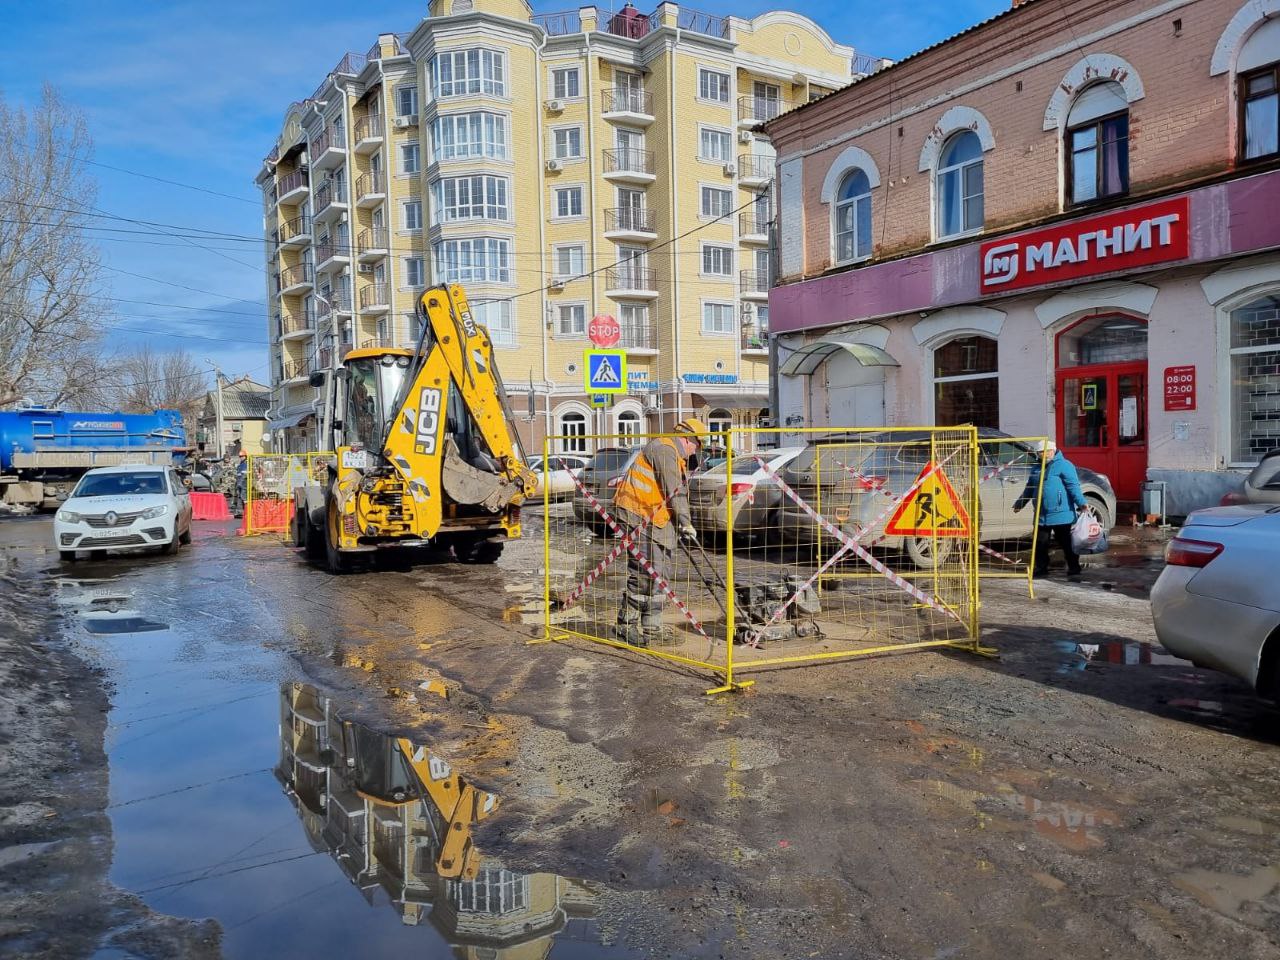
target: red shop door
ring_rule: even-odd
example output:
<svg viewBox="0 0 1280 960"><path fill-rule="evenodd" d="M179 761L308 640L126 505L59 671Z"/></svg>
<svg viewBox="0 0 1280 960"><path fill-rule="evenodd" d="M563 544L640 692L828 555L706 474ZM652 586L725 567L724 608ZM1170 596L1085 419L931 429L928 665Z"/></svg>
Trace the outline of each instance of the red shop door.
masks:
<svg viewBox="0 0 1280 960"><path fill-rule="evenodd" d="M1057 374L1058 445L1065 456L1078 466L1088 468L1107 475L1119 501L1138 502L1147 467L1147 366L1145 361L1060 369Z"/></svg>

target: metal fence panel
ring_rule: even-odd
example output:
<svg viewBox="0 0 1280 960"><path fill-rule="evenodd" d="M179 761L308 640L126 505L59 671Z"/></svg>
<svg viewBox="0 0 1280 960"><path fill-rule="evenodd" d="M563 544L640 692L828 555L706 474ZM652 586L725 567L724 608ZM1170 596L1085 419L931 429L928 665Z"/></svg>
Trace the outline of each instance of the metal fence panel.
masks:
<svg viewBox="0 0 1280 960"><path fill-rule="evenodd" d="M244 495L242 533L247 536L268 533L286 534L292 516L294 489L311 483L324 484L327 480L328 468L336 463L332 452L314 452L303 454L248 455L247 459Z"/></svg>

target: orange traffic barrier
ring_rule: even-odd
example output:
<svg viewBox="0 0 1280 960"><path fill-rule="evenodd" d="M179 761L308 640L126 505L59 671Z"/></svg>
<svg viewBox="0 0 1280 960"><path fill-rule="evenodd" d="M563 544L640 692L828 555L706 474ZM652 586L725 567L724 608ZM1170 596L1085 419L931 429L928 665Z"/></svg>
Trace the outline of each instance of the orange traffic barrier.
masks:
<svg viewBox="0 0 1280 960"><path fill-rule="evenodd" d="M268 499L254 499L246 503L238 534L242 536L267 532L285 532L288 528L293 509L293 499L286 500Z"/></svg>
<svg viewBox="0 0 1280 960"><path fill-rule="evenodd" d="M193 510L192 520L223 520L230 519L231 515L225 496L219 493L205 492L192 492L190 496Z"/></svg>

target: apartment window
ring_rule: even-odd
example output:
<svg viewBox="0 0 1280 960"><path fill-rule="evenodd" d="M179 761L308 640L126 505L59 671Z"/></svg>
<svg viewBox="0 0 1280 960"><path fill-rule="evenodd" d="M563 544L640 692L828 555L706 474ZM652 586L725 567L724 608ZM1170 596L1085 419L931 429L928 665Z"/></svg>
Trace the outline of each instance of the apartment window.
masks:
<svg viewBox="0 0 1280 960"><path fill-rule="evenodd" d="M571 245L554 248L554 275L559 278L570 278L579 277L585 272L584 268L585 248L581 245Z"/></svg>
<svg viewBox="0 0 1280 960"><path fill-rule="evenodd" d="M502 51L474 49L451 51L439 54L431 60L432 89L436 98L479 94L506 96L506 58Z"/></svg>
<svg viewBox="0 0 1280 960"><path fill-rule="evenodd" d="M769 306L765 304L757 304L755 307L756 332L762 336L768 332L769 326Z"/></svg>
<svg viewBox="0 0 1280 960"><path fill-rule="evenodd" d="M460 159L483 158L505 160L509 158L506 116L487 112L466 113L441 115L432 122L431 129L433 158L436 162Z"/></svg>
<svg viewBox="0 0 1280 960"><path fill-rule="evenodd" d="M1079 204L1128 193L1129 182L1128 141L1128 105L1123 88L1116 82L1104 82L1089 86L1076 98L1068 115L1066 140L1068 203Z"/></svg>
<svg viewBox="0 0 1280 960"><path fill-rule="evenodd" d="M557 159L582 159L582 129L578 126L553 130L553 156Z"/></svg>
<svg viewBox="0 0 1280 960"><path fill-rule="evenodd" d="M699 99L728 104L729 100L729 78L728 74L704 68L699 68L698 79L698 95Z"/></svg>
<svg viewBox="0 0 1280 960"><path fill-rule="evenodd" d="M734 334L734 305L730 303L704 302L702 306L702 332L712 334Z"/></svg>
<svg viewBox="0 0 1280 960"><path fill-rule="evenodd" d="M552 79L553 97L557 99L575 99L580 97L580 70L576 67L570 68L558 68L552 70Z"/></svg>
<svg viewBox="0 0 1280 960"><path fill-rule="evenodd" d="M702 274L727 277L732 275L733 267L733 247L705 244L702 248Z"/></svg>
<svg viewBox="0 0 1280 960"><path fill-rule="evenodd" d="M845 262L871 256L871 191L869 177L860 169L855 169L845 175L839 188L835 210L836 237L835 242L837 262Z"/></svg>
<svg viewBox="0 0 1280 960"><path fill-rule="evenodd" d="M443 178L433 184L434 213L439 223L447 223L476 219L509 220L508 187L508 178L488 175Z"/></svg>
<svg viewBox="0 0 1280 960"><path fill-rule="evenodd" d="M1280 155L1280 62L1242 75L1239 81L1240 120L1242 156L1246 160L1256 160Z"/></svg>
<svg viewBox="0 0 1280 960"><path fill-rule="evenodd" d="M560 218L580 217L583 213L583 190L581 186L558 188L554 191L555 207L555 217Z"/></svg>
<svg viewBox="0 0 1280 960"><path fill-rule="evenodd" d="M420 170L420 143L414 142L400 144L401 174L417 174Z"/></svg>
<svg viewBox="0 0 1280 960"><path fill-rule="evenodd" d="M1248 302L1230 313L1230 340L1231 388L1230 405L1232 462L1241 465L1255 465L1267 451L1280 448L1280 407L1275 400L1280 394L1280 291Z"/></svg>
<svg viewBox="0 0 1280 960"><path fill-rule="evenodd" d="M513 303L509 300L470 303L473 319L482 324L488 329L492 343L501 346L514 346L516 341L513 317Z"/></svg>
<svg viewBox="0 0 1280 960"><path fill-rule="evenodd" d="M404 258L404 267L405 285L409 287L419 287L425 285L425 276L424 261L422 257Z"/></svg>
<svg viewBox="0 0 1280 960"><path fill-rule="evenodd" d="M733 209L733 196L731 190L704 186L701 189L701 216L706 217L722 217L731 214Z"/></svg>
<svg viewBox="0 0 1280 960"><path fill-rule="evenodd" d="M700 130L700 159L724 163L732 162L732 144L729 132L705 127Z"/></svg>
<svg viewBox="0 0 1280 960"><path fill-rule="evenodd" d="M982 427L999 428L997 341L992 338L974 335L954 339L934 350L934 385L935 423L940 426L972 424Z"/></svg>
<svg viewBox="0 0 1280 960"><path fill-rule="evenodd" d="M585 304L579 303L575 304L557 304L557 335L564 337L573 337L584 336L586 332L586 309Z"/></svg>
<svg viewBox="0 0 1280 960"><path fill-rule="evenodd" d="M625 347L656 348L649 326L649 308L647 304L624 303L619 306L619 322L622 329L621 345Z"/></svg>
<svg viewBox="0 0 1280 960"><path fill-rule="evenodd" d="M402 208L403 217L402 220L404 230L420 230L422 227L422 212L420 200L403 201Z"/></svg>
<svg viewBox="0 0 1280 960"><path fill-rule="evenodd" d="M481 237L442 241L432 245L437 273L445 282L458 283L476 282L509 283L512 279L511 256L511 240L503 238Z"/></svg>
<svg viewBox="0 0 1280 960"><path fill-rule="evenodd" d="M980 229L984 222L983 199L983 171L982 146L977 134L971 131L964 131L949 139L943 149L936 176L937 236L944 237Z"/></svg>
<svg viewBox="0 0 1280 960"><path fill-rule="evenodd" d="M418 90L415 84L405 84L397 87L395 93L397 116L409 116L418 114Z"/></svg>

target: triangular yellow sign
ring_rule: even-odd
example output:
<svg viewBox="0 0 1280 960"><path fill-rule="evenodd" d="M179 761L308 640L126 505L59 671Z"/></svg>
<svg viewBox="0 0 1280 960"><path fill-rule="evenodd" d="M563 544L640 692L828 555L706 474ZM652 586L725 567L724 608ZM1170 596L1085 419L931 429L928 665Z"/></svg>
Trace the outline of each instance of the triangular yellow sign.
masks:
<svg viewBox="0 0 1280 960"><path fill-rule="evenodd" d="M967 537L970 532L970 520L957 493L944 473L931 462L924 467L917 479L919 485L911 495L899 505L885 529L885 533L892 536Z"/></svg>

